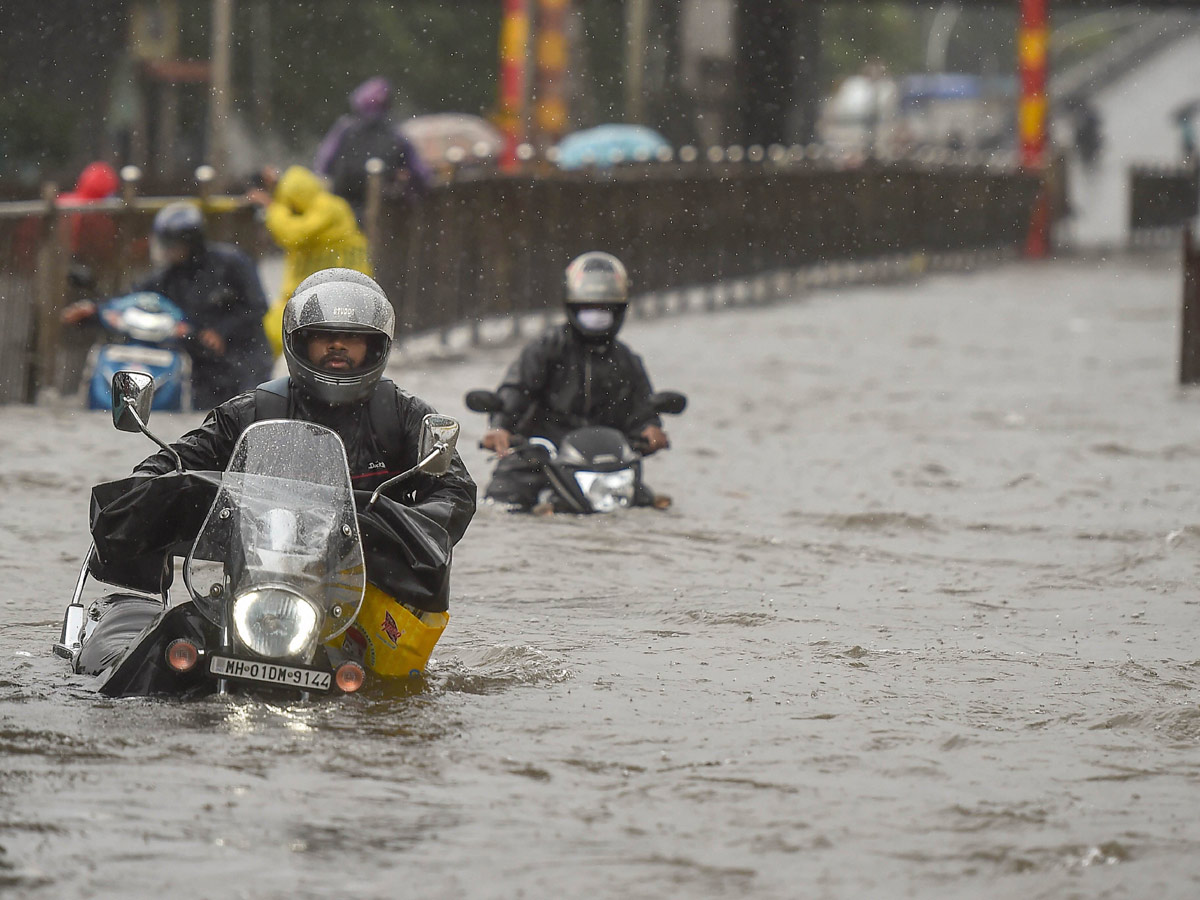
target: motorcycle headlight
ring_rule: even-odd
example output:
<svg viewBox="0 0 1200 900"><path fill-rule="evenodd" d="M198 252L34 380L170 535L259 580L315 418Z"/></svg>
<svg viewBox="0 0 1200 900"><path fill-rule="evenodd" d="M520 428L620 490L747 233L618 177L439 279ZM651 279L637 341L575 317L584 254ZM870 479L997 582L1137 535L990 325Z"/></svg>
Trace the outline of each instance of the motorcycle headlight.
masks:
<svg viewBox="0 0 1200 900"><path fill-rule="evenodd" d="M316 638L322 616L314 604L300 594L288 588L263 586L241 593L233 600L232 615L237 636L246 647L256 654L270 658L277 658L297 655L308 648Z"/></svg>
<svg viewBox="0 0 1200 900"><path fill-rule="evenodd" d="M609 512L619 507L627 507L632 505L635 494L635 471L631 468L610 472L576 471L574 476L578 485L595 512Z"/></svg>

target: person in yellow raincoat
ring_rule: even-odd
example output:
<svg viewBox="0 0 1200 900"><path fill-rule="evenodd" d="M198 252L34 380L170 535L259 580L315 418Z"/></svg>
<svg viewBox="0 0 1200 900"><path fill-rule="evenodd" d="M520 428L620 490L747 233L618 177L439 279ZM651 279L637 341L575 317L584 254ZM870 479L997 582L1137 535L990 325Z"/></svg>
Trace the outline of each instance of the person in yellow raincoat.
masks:
<svg viewBox="0 0 1200 900"><path fill-rule="evenodd" d="M280 176L270 168L263 170L263 181L273 192L262 189L252 190L247 195L248 199L265 207L265 224L273 239L285 252L283 280L277 298L271 305L263 320L263 326L276 358L282 353L282 314L287 301L304 278L319 270L337 267L353 269L367 275L374 274L368 256L367 241L348 202L329 191L318 175L301 166L291 166Z"/></svg>

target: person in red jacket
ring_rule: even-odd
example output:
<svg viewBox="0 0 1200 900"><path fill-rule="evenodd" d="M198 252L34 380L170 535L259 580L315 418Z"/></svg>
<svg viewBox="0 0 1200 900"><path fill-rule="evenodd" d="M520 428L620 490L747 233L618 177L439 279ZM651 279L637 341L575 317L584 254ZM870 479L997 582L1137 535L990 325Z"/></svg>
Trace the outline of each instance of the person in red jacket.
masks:
<svg viewBox="0 0 1200 900"><path fill-rule="evenodd" d="M117 239L117 224L110 215L90 212L74 212L68 216L66 225L72 257L78 262L88 264L101 263L109 259L115 250ZM57 205L90 204L115 195L121 183L116 170L106 162L97 161L87 165L82 171L73 190L59 195L56 199Z"/></svg>

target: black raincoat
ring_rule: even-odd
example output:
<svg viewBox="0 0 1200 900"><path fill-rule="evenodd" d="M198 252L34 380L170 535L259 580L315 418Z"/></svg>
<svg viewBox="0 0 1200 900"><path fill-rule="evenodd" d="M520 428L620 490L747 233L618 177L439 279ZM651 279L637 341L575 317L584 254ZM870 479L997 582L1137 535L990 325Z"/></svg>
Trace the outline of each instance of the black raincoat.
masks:
<svg viewBox="0 0 1200 900"><path fill-rule="evenodd" d="M373 491L387 479L416 465L421 420L433 408L384 380L374 390L394 396L400 446L388 447L369 416L367 402L335 408L316 403L290 387L287 416L321 424L338 433L346 448L362 538L368 580L399 600L423 610L444 611L448 606L448 582L452 547L463 535L476 509L476 486L456 452L445 476L417 475L384 492L368 513L360 512ZM226 467L241 431L260 418L254 391L236 396L211 411L201 426L171 445L180 455L186 472L176 473L172 457L162 450L137 465L131 477L93 487L91 525L97 556L92 573L102 580L146 591L158 590L165 554L184 554L201 527L216 494L220 472Z"/></svg>
<svg viewBox="0 0 1200 900"><path fill-rule="evenodd" d="M188 340L188 349L193 361L192 381L193 405L198 409L208 409L237 393L248 389L270 377L273 359L261 322L268 305L251 258L233 245L209 242L185 262L169 266L143 279L134 286L134 290L159 292L181 308L194 330ZM197 332L210 328L225 340L225 352L219 356L206 349L196 337Z"/></svg>
<svg viewBox="0 0 1200 900"><path fill-rule="evenodd" d="M651 403L652 387L641 358L617 339L603 344L583 342L569 324L551 328L526 346L507 372L497 392L505 409L491 416L491 425L525 437L544 436L557 443L566 432L588 425L612 427L633 438L649 425L663 425Z"/></svg>

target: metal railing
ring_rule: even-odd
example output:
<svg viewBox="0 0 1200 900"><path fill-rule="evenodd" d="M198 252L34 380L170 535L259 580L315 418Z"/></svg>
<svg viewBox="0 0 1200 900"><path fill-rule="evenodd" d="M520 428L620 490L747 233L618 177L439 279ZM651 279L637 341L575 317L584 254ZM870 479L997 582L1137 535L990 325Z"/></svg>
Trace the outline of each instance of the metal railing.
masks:
<svg viewBox="0 0 1200 900"><path fill-rule="evenodd" d="M375 274L394 302L400 327L412 333L559 306L562 272L571 258L587 250L604 249L625 261L635 292L646 293L709 285L768 272L802 268L820 263L869 259L919 251L942 252L1019 246L1025 238L1038 185L1036 176L978 165L928 167L910 162L845 169L809 164L775 166L707 163L624 167L604 172L489 177L451 183L417 202L384 202L375 228Z"/></svg>
<svg viewBox="0 0 1200 900"><path fill-rule="evenodd" d="M563 271L569 259L590 249L604 249L623 258L637 293L662 292L839 261L865 260L923 251L935 253L1018 247L1024 239L1038 188L1038 176L987 163L982 157L935 155L888 162L847 160L799 148L714 148L703 154L684 148L677 154L610 168L563 173L527 155L523 172L508 175L466 159L450 177L416 200L382 196L380 172L372 172L364 221L377 277L396 307L400 330L408 334L469 324L475 337L480 321L557 308ZM101 295L118 293L149 265L148 240L153 214L177 197L138 197L136 170L125 169L122 197L85 205L57 205L50 185L39 202L0 204L0 402L32 402L41 387L66 388L81 364L79 338L60 332L57 314L71 298L68 273L73 262L93 269ZM203 176L197 186L212 238L234 242L255 256L271 245L251 205L239 197L211 196Z"/></svg>

